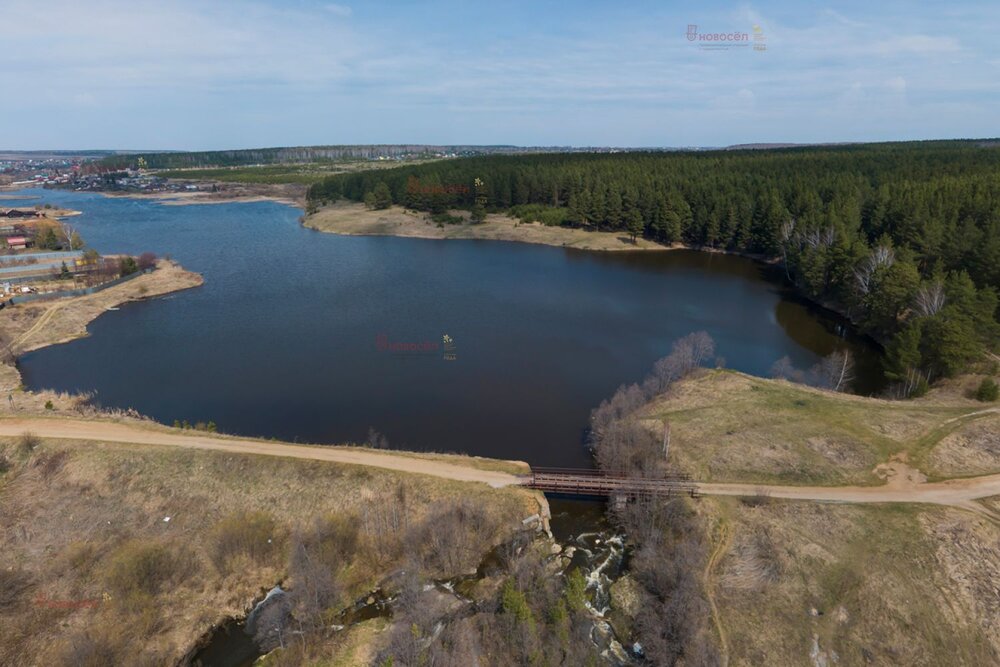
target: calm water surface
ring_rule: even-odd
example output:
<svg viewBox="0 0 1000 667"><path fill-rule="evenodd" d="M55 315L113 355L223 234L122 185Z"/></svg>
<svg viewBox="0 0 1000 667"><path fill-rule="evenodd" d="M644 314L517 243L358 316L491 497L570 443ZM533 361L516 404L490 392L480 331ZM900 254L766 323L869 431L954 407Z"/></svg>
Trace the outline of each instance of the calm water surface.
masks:
<svg viewBox="0 0 1000 667"><path fill-rule="evenodd" d="M385 434L391 446L522 459L540 465L587 465L589 458L582 444L589 411L621 383L639 380L679 336L707 329L729 367L765 376L774 361L785 355L804 368L838 347L851 346L862 360L862 392L877 386L875 355L862 341L842 339L842 322L791 297L767 269L741 258L693 252L596 254L514 243L336 236L305 229L298 223L299 210L272 202L181 206L58 191L30 191L43 201L85 211L72 221L89 244L105 253L152 251L169 255L206 278L203 287L109 311L90 325L91 337L27 354L20 363L28 387L93 392L103 406L132 407L161 421L215 421L224 432L321 443L363 441L370 426ZM396 343L420 349L399 352Z"/></svg>

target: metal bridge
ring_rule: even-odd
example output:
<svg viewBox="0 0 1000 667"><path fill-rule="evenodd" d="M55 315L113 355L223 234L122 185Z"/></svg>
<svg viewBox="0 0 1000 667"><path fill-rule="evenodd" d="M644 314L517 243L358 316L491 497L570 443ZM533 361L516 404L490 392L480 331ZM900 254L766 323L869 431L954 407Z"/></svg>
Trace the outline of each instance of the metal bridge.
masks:
<svg viewBox="0 0 1000 667"><path fill-rule="evenodd" d="M693 496L697 495L697 487L691 480L689 475L681 473L666 473L650 478L640 478L611 475L592 469L548 468L538 468L532 467L530 475L522 477L521 485L530 488L552 493L609 497L662 497L686 494Z"/></svg>

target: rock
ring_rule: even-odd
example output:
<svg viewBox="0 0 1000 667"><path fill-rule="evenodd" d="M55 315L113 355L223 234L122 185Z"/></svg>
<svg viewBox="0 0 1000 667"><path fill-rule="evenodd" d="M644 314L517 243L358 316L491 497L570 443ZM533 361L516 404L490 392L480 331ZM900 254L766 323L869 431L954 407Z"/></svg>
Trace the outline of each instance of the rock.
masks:
<svg viewBox="0 0 1000 667"><path fill-rule="evenodd" d="M562 546L559 544L554 542L551 546L550 548L550 552L553 556L562 552Z"/></svg>
<svg viewBox="0 0 1000 667"><path fill-rule="evenodd" d="M572 559L574 554L575 554L576 549L577 548L573 546L569 546L564 550L564 554L567 558Z"/></svg>
<svg viewBox="0 0 1000 667"><path fill-rule="evenodd" d="M622 612L627 618L634 619L639 610L641 598L641 586L629 575L625 575L613 583L609 590L610 598L610 602L612 609Z"/></svg>
<svg viewBox="0 0 1000 667"><path fill-rule="evenodd" d="M834 618L841 624L847 623L849 619L849 615L845 607L841 604L836 610L834 614Z"/></svg>

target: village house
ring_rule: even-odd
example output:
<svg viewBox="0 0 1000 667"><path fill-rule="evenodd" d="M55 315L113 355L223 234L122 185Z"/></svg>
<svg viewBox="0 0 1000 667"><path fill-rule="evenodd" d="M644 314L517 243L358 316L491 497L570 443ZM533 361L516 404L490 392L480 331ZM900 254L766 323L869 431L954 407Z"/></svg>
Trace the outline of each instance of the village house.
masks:
<svg viewBox="0 0 1000 667"><path fill-rule="evenodd" d="M28 247L29 239L25 236L8 236L4 240L8 249L15 250L24 250Z"/></svg>

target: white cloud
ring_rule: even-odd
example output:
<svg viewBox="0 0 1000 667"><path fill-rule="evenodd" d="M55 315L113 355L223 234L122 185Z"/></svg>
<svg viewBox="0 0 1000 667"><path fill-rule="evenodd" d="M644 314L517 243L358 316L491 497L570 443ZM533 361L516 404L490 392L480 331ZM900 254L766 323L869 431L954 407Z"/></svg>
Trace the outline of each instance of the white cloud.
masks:
<svg viewBox="0 0 1000 667"><path fill-rule="evenodd" d="M325 9L329 12L338 16L345 17L349 17L352 13L352 9L350 6L330 3L330 4L325 5Z"/></svg>
<svg viewBox="0 0 1000 667"><path fill-rule="evenodd" d="M907 83L905 78L901 76L895 76L886 81L886 86L892 93L901 94L906 91Z"/></svg>
<svg viewBox="0 0 1000 667"><path fill-rule="evenodd" d="M40 120L60 110L37 92L52 89L56 101L73 107L79 127L64 134L86 145L146 145L150 126L165 147L197 147L174 139L195 127L202 145L249 145L331 141L435 140L615 144L638 137L643 145L739 143L764 136L776 140L851 139L876 126L871 118L906 109L911 127L939 127L946 120L929 112L932 99L966 106L967 113L943 112L956 127L998 106L1000 66L987 40L1000 25L915 12L889 20L878 5L850 11L753 8L696 12L666 8L629 17L628 10L615 11L613 21L597 21L581 8L579 20L551 14L529 19L508 11L507 38L486 21L470 22L459 32L437 13L404 6L353 13L349 5L320 1L234 0L197 1L107 0L0 0L6 32L0 55L0 89L26 94L24 102L5 110L0 145L32 140L50 147L61 144L56 123ZM684 38L687 22L718 31L762 25L768 50L702 51ZM111 138L130 130L141 139L99 141L85 138L102 126ZM464 126L479 133L456 137Z"/></svg>

